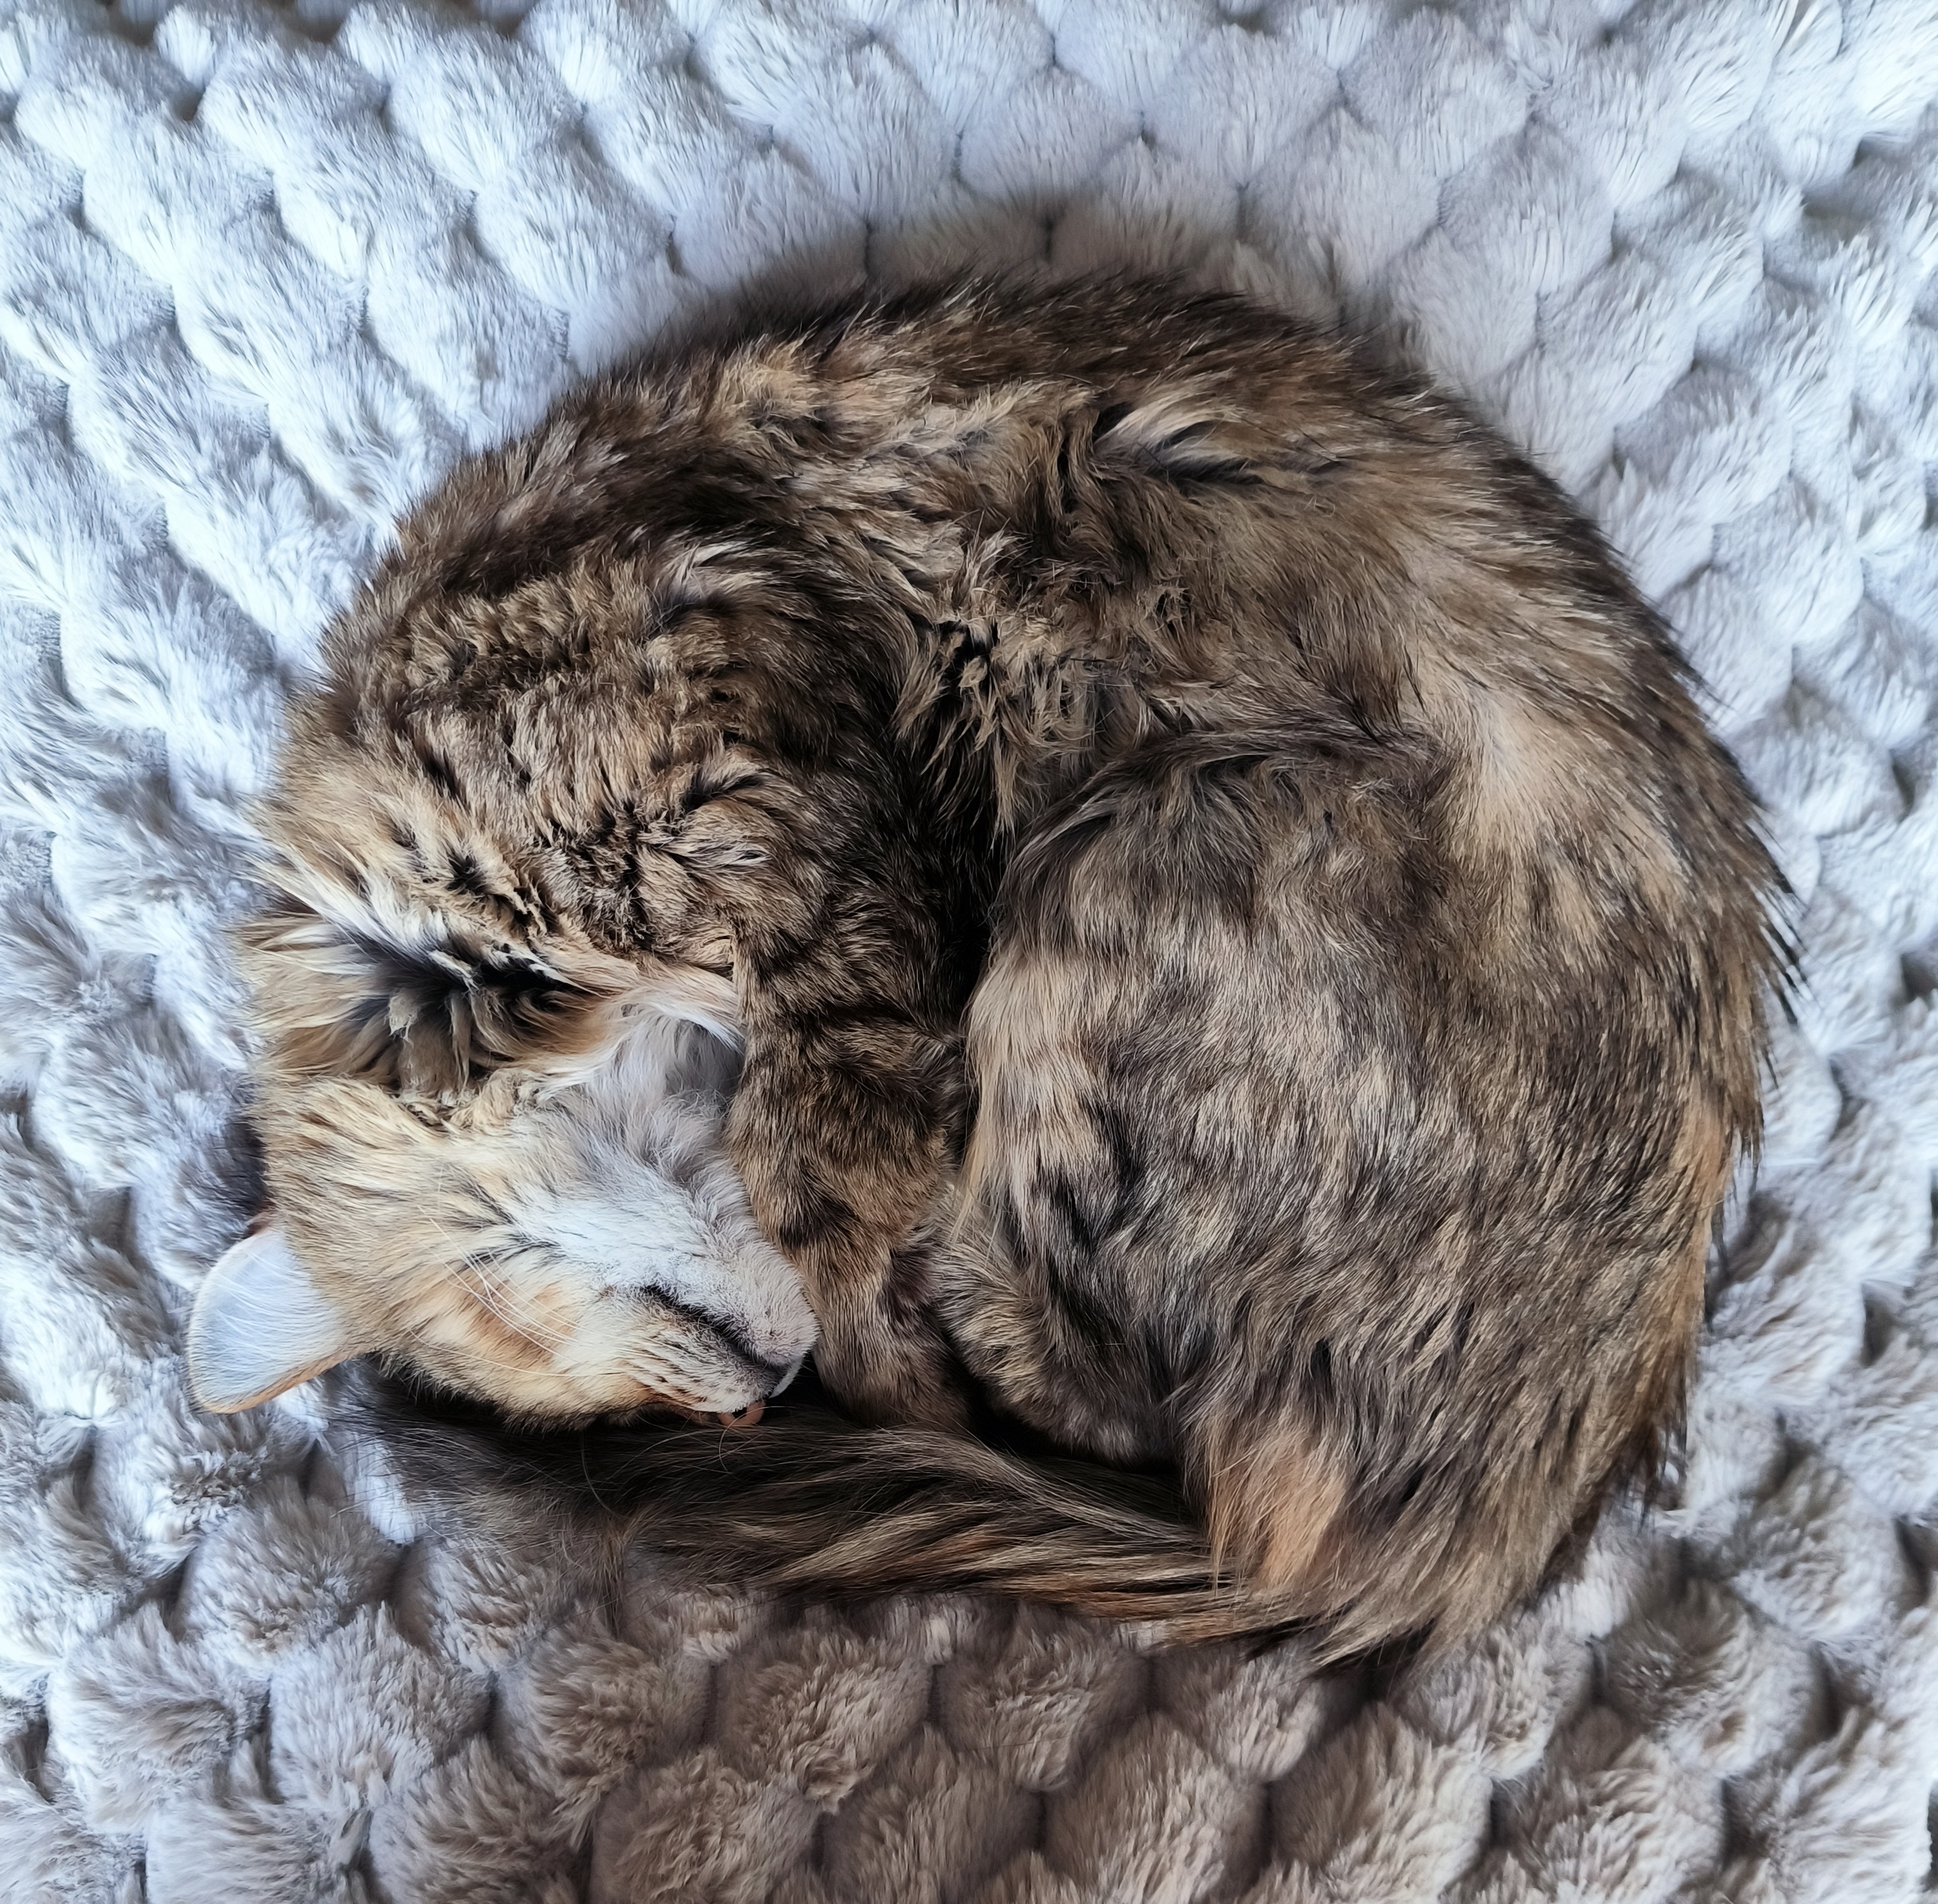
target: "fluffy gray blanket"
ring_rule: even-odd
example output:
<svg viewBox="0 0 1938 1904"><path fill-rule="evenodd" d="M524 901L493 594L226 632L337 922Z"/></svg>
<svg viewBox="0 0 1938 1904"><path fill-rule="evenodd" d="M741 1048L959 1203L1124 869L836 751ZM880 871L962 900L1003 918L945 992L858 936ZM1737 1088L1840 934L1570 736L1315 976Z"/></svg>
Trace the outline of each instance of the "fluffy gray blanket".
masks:
<svg viewBox="0 0 1938 1904"><path fill-rule="evenodd" d="M1174 1901L1901 1899L1924 1886L1938 1720L1938 1634L1930 1605L1938 1477L1938 1034L1927 998L1938 976L1938 552L1927 486L1938 434L1938 8L1919 0L1464 0L1455 7L1133 0L486 0L475 14L409 0L0 1L0 1894L52 1900L633 1899ZM1796 902L1810 989L1782 1046L1768 1155L1720 1250L1686 1468L1663 1508L1609 1515L1575 1578L1401 1693L1307 1681L1296 1652L1154 1653L1133 1633L958 1600L807 1612L670 1593L643 1559L621 1593L598 1592L556 1551L415 1526L392 1494L318 1451L315 1398L223 1421L189 1407L178 1359L186 1299L246 1213L235 995L220 929L246 903L243 803L266 770L282 695L396 510L458 454L527 421L571 377L778 269L824 285L1018 257L1177 266L1305 311L1381 326L1539 456L1604 523L1678 627L1770 809Z"/></svg>

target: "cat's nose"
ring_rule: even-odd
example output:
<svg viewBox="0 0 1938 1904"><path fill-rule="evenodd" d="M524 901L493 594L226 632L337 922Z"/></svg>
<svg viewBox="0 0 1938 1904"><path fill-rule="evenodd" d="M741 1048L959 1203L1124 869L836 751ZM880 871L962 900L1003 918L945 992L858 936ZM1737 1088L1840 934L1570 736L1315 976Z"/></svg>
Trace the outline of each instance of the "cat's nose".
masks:
<svg viewBox="0 0 1938 1904"><path fill-rule="evenodd" d="M745 1359L772 1380L762 1398L755 1399L736 1411L718 1413L713 1418L724 1428L735 1429L750 1428L761 1420L766 1401L783 1392L797 1376L806 1359L805 1351L783 1365L754 1354L736 1335L731 1336Z"/></svg>

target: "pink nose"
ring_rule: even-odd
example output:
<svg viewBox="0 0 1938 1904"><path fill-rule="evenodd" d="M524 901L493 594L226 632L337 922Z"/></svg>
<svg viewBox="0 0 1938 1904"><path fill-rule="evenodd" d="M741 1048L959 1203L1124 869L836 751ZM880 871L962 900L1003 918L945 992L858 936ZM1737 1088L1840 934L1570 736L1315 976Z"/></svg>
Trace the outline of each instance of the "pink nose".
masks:
<svg viewBox="0 0 1938 1904"><path fill-rule="evenodd" d="M720 1414L715 1417L723 1427L738 1429L751 1427L760 1421L764 1414L764 1404L763 1401L756 1399L737 1412Z"/></svg>

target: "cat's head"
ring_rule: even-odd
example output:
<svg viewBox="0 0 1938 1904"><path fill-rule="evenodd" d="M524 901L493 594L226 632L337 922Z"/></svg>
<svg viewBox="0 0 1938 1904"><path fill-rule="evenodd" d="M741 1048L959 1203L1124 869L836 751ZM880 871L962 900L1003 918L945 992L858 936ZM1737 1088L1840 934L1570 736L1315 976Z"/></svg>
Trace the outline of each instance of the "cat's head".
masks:
<svg viewBox="0 0 1938 1904"><path fill-rule="evenodd" d="M560 1420L656 1406L697 1415L737 1416L785 1384L815 1340L815 1326L796 1273L759 1234L723 1146L723 1119L737 1066L731 980L706 967L623 961L460 891L494 883L476 863L433 869L457 884L427 899L423 840L415 843L407 873L387 865L381 838L366 853L315 853L281 865L277 902L243 934L260 1050L255 1114L273 1208L214 1266L196 1299L188 1344L190 1385L202 1405L224 1411L254 1405L353 1355L374 1351L528 1418Z"/></svg>

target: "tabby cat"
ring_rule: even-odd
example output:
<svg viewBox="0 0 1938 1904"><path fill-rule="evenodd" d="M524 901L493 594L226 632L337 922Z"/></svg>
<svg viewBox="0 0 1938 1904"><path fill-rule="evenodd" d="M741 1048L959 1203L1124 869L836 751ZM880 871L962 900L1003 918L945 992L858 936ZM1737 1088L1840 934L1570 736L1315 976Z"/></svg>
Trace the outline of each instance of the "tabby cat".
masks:
<svg viewBox="0 0 1938 1904"><path fill-rule="evenodd" d="M1614 1480L1645 1468L1676 1414L1700 1316L1706 1242L1735 1162L1756 1143L1766 1015L1782 979L1772 869L1739 773L1706 728L1671 638L1556 488L1455 404L1344 342L1235 298L1113 280L1051 288L974 283L745 326L587 384L524 439L466 463L420 508L326 642L324 682L296 706L265 827L272 901L243 936L260 1046L255 1107L274 1214L214 1270L196 1306L190 1356L203 1401L240 1408L366 1350L509 1413L482 1444L627 1500L655 1543L710 1572L829 1590L979 1585L1163 1620L1180 1637L1299 1624L1332 1653L1470 1631L1525 1590ZM746 1423L738 1435L636 1421L576 1441L527 1432L657 1408ZM791 1401L752 1425L810 1349L840 1411Z"/></svg>

